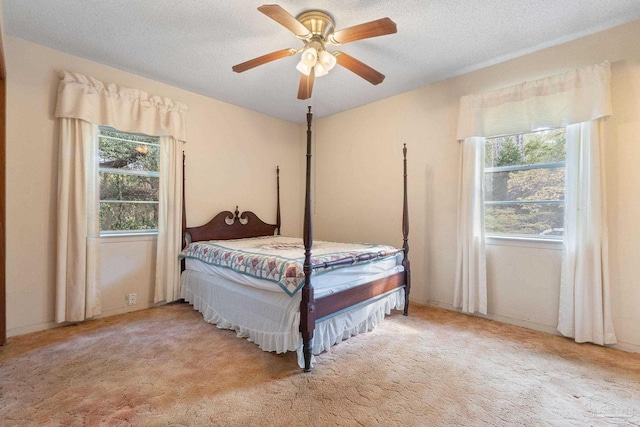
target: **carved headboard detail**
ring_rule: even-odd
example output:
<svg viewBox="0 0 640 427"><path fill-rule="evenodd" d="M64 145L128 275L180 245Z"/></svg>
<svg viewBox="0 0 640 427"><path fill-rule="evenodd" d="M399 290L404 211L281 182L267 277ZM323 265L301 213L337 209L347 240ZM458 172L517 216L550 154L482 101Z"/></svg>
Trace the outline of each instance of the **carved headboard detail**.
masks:
<svg viewBox="0 0 640 427"><path fill-rule="evenodd" d="M237 206L235 212L225 211L219 213L207 223L201 226L188 228L185 229L187 243L194 241L217 240L224 240L265 236L279 234L279 226L276 224L267 224L251 211L239 212Z"/></svg>

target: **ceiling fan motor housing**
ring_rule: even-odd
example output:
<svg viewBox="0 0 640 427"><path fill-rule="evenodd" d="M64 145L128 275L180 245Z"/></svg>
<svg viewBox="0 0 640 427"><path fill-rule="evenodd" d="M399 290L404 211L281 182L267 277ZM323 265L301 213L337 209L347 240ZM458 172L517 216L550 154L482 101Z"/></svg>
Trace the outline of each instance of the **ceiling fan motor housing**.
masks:
<svg viewBox="0 0 640 427"><path fill-rule="evenodd" d="M334 21L330 15L324 12L316 10L301 13L296 19L304 25L311 32L314 37L320 36L323 41L328 39L328 37L335 29Z"/></svg>

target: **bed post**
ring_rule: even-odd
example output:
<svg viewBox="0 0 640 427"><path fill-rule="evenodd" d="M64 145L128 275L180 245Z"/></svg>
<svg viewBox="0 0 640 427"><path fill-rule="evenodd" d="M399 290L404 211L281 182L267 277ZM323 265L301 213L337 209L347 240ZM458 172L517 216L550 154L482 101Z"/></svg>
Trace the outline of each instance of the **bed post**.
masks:
<svg viewBox="0 0 640 427"><path fill-rule="evenodd" d="M186 246L186 241L185 237L186 231L186 210L185 187L185 168L186 156L184 150L183 153L182 178L182 218L181 222L182 228L182 232L181 236L182 236L181 247L183 250ZM181 272L185 271L185 259L181 257L180 264Z"/></svg>
<svg viewBox="0 0 640 427"><path fill-rule="evenodd" d="M305 249L304 253L305 255L303 267L305 277L305 281L302 291L300 313L300 331L302 335L305 366L304 371L308 373L311 369L311 347L315 326L314 290L311 281L312 266L311 263L311 250L313 242L312 214L311 205L311 147L312 133L311 129L312 117L311 108L309 105L307 116L307 143L306 166L306 184L305 205L303 237Z"/></svg>
<svg viewBox="0 0 640 427"><path fill-rule="evenodd" d="M280 172L279 167L278 165L276 170L277 178L277 212L276 217L277 235L281 235L281 218L280 197Z"/></svg>
<svg viewBox="0 0 640 427"><path fill-rule="evenodd" d="M403 151L403 164L404 172L403 195L403 217L402 221L403 241L404 256L403 260L403 264L405 271L406 280L405 293L405 298L404 315L408 316L409 300L411 281L410 262L408 257L409 251L408 237L409 231L408 197L407 190L407 149L406 144L404 144Z"/></svg>
<svg viewBox="0 0 640 427"><path fill-rule="evenodd" d="M186 230L186 209L185 186L185 168L186 156L183 150L183 154L182 177L182 222L181 220L182 226L182 236L183 240L182 244L183 248L185 246L185 242L184 238Z"/></svg>

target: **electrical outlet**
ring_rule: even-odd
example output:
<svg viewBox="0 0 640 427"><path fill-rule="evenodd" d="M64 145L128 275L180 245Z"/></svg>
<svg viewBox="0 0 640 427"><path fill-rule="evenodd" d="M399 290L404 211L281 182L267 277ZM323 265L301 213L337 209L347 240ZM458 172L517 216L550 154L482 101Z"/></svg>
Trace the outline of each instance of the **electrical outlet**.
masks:
<svg viewBox="0 0 640 427"><path fill-rule="evenodd" d="M131 293L127 295L127 305L132 306L130 305L135 305L137 302L137 294L135 293Z"/></svg>

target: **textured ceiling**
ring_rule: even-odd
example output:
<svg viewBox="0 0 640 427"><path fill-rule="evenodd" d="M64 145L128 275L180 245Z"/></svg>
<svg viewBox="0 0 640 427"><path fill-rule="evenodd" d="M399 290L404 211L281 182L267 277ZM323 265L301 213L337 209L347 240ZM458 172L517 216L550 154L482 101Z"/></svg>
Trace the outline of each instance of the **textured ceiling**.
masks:
<svg viewBox="0 0 640 427"><path fill-rule="evenodd" d="M374 86L339 65L327 75L316 79L312 99L302 101L297 99L299 74L295 68L299 55L278 60L240 74L231 71L233 65L276 50L302 47L302 42L286 29L257 10L264 0L3 0L5 34L27 40L278 118L298 123L303 122L306 105L313 105L315 117L324 117L438 81L640 18L640 0L350 0L282 1L276 2L294 16L311 9L323 10L333 15L337 30L387 16L397 23L398 33L345 44L339 48L386 75L384 82Z"/></svg>

